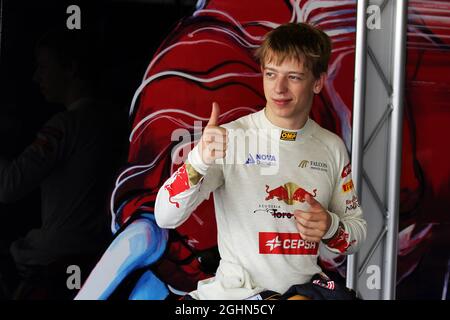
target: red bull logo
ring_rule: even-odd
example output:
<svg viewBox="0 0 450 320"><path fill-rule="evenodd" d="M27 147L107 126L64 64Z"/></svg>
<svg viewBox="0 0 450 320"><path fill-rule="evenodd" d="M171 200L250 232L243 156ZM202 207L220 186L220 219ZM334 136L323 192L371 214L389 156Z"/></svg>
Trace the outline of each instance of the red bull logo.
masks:
<svg viewBox="0 0 450 320"><path fill-rule="evenodd" d="M168 183L165 187L165 188L169 193L169 202L176 205L177 208L179 208L179 203L172 200L173 197L189 189L190 188L189 183L189 177L186 169L186 165L182 165L176 172L172 181Z"/></svg>
<svg viewBox="0 0 450 320"><path fill-rule="evenodd" d="M349 240L349 235L341 225L339 225L337 233L335 237L330 240L327 244L328 247L337 249L338 250L342 253L346 252L350 246L356 242L356 240L352 240L351 242L347 241Z"/></svg>
<svg viewBox="0 0 450 320"><path fill-rule="evenodd" d="M269 190L270 186L266 185L266 191L267 195L265 199L266 201L276 199L279 201L283 201L290 206L296 202L301 202L301 203L305 202L305 197L307 193L312 197L316 197L317 193L317 189L315 189L310 193L304 189L294 183L290 182L283 185L273 189Z"/></svg>

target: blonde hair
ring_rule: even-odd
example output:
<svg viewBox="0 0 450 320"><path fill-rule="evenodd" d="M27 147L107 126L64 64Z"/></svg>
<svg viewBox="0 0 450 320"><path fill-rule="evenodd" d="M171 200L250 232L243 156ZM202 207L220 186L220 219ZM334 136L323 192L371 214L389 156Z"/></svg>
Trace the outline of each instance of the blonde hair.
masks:
<svg viewBox="0 0 450 320"><path fill-rule="evenodd" d="M275 62L278 66L286 59L293 59L299 61L303 61L305 67L312 71L315 78L319 78L322 73L327 72L329 59L331 54L331 41L328 35L322 31L312 26L305 23L286 23L267 33L261 46L255 52L255 57L263 68L266 63Z"/></svg>

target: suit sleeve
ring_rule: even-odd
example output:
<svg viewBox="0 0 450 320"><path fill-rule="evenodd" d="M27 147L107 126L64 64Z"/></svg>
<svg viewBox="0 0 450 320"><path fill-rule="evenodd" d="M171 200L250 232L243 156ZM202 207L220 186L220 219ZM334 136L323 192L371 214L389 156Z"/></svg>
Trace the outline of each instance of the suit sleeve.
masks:
<svg viewBox="0 0 450 320"><path fill-rule="evenodd" d="M29 146L15 159L10 159L0 156L0 201L5 202L11 202L19 199L40 185L42 182L50 173L62 157L63 153L64 135L64 128L61 116L55 116L39 131L33 143Z"/></svg>
<svg viewBox="0 0 450 320"><path fill-rule="evenodd" d="M332 219L330 228L322 240L328 249L335 253L344 254L351 254L357 251L365 240L366 236L366 221L364 220L362 211L355 192L351 172L351 166L348 154L344 144L341 139L337 146L335 183L328 211Z"/></svg>
<svg viewBox="0 0 450 320"><path fill-rule="evenodd" d="M210 193L222 185L224 181L222 166L217 164L209 166L202 161L197 145L189 154L187 160L163 185L158 192L155 205L155 216L157 224L163 228L176 228L188 219L191 214L205 199L209 199Z"/></svg>

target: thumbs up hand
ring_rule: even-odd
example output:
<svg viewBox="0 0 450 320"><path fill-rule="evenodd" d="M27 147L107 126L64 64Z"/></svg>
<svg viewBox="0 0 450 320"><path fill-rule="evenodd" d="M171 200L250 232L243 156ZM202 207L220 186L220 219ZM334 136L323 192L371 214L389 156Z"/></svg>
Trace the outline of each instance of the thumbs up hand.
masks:
<svg viewBox="0 0 450 320"><path fill-rule="evenodd" d="M211 115L206 127L205 127L199 146L203 162L208 165L212 164L216 159L224 158L226 156L227 144L227 130L224 128L218 126L220 111L219 105L213 101Z"/></svg>
<svg viewBox="0 0 450 320"><path fill-rule="evenodd" d="M331 218L329 214L316 199L309 194L305 194L305 200L311 207L307 210L295 210L294 213L297 228L303 240L314 242L320 242L323 237L327 232L330 227L331 223Z"/></svg>

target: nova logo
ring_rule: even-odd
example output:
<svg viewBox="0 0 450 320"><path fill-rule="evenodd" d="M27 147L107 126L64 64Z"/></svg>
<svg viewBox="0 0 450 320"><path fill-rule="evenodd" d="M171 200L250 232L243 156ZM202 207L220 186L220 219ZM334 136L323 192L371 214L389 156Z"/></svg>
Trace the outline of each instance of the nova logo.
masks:
<svg viewBox="0 0 450 320"><path fill-rule="evenodd" d="M244 163L248 165L251 164L256 164L256 162L254 158L250 153L249 156L246 162Z"/></svg>
<svg viewBox="0 0 450 320"><path fill-rule="evenodd" d="M244 163L248 165L256 164L260 165L271 166L276 165L276 158L274 155L268 154L256 154L256 158L255 156L254 158L252 154L249 154L247 161Z"/></svg>
<svg viewBox="0 0 450 320"><path fill-rule="evenodd" d="M294 141L296 140L297 132L291 132L282 130L280 137L281 140L290 141Z"/></svg>

